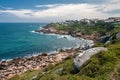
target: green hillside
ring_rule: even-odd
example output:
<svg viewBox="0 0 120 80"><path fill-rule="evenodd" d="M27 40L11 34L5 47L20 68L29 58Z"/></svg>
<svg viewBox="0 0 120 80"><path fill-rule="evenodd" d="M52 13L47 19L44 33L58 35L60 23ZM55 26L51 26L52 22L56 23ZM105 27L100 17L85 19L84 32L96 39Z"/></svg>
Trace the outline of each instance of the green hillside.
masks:
<svg viewBox="0 0 120 80"><path fill-rule="evenodd" d="M53 27L59 31L66 31L70 33L68 34L73 34L73 35L78 32L81 32L83 35L88 34L95 34L93 33L98 34L101 36L106 34L104 33L109 34L107 33L112 34L113 32L117 32L120 31L120 24L118 23L108 23L101 21L96 22L98 23L85 23L76 21L72 22L74 21L69 21L69 23L64 24L66 23L52 23L47 25L47 26L52 27Z"/></svg>
<svg viewBox="0 0 120 80"><path fill-rule="evenodd" d="M109 80L113 78L117 78L119 80L120 78L120 39L115 39L117 40L114 40L106 46L108 49L109 50L105 52L101 52L97 54L90 58L90 60L89 60L82 66L81 70L77 73L74 72L73 67L73 62L74 56L68 58L62 62L54 66L50 64L45 70L41 71L29 71L19 76L18 75L14 77L11 79L9 80L33 80L31 79L36 80ZM33 79L36 75L38 77L34 79Z"/></svg>
<svg viewBox="0 0 120 80"><path fill-rule="evenodd" d="M120 80L120 39L116 40L115 40L108 44L110 45L107 45L108 51L106 52L101 52L96 55L95 55L83 65L80 71L81 72L76 73L74 72L73 67L73 59L74 57L69 58L66 60L65 60L61 63L53 67L48 66L48 69L44 72L47 72L43 75L42 76L42 71L39 75L37 79L38 80L108 80L114 78L119 78ZM58 70L61 69L60 71Z"/></svg>
<svg viewBox="0 0 120 80"><path fill-rule="evenodd" d="M111 34L110 35L112 38L111 42L107 44L101 43L102 42L97 43L94 46L94 47L99 46L103 46L108 48L108 51L103 51L93 56L85 63L84 64L80 70L80 71L76 73L73 69L73 60L75 57L76 56L72 56L66 59L60 63L59 63L55 65L49 64L49 66L43 70L41 71L28 71L25 73L21 75L18 75L10 79L11 80L120 80L120 39L116 39L115 37L116 33L120 32L120 24L118 23L97 23L95 24L90 24L92 25L85 24L84 27L82 25L76 24L72 24L69 28L64 26L60 24L51 24L54 25L58 25L53 27L55 27L60 30L65 30L73 32L71 33L78 31L76 30L81 31L85 34L89 34L96 33L100 34L100 36L107 34Z"/></svg>

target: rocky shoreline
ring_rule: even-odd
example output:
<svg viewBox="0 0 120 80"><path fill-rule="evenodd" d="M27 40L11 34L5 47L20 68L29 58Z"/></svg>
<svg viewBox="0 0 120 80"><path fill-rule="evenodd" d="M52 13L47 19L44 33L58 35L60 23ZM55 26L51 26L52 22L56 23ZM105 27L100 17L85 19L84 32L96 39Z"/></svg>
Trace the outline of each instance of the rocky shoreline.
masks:
<svg viewBox="0 0 120 80"><path fill-rule="evenodd" d="M0 80L6 80L16 75L20 75L20 74L24 73L29 70L39 70L44 69L47 65L51 64L55 65L55 64L60 62L67 58L68 57L72 56L76 53L78 53L82 51L82 49L90 48L91 46L86 46L85 44L84 48L78 47L80 48L74 48L63 50L62 49L57 52L59 53L55 53L53 54L47 55L47 53L43 53L43 54L37 56L33 56L29 58L25 57L19 58L14 59L10 61L0 61ZM70 34L68 32L62 31L58 31L55 29L51 27L47 27L47 26L45 27L44 28L40 30L36 30L35 32L37 32L42 33L40 32L47 34L52 34L67 35L71 35L73 37L79 38L83 38L93 40L95 41L96 40L95 38L99 39L96 37L94 36L96 35L88 35L84 36L86 35L82 35L79 33L74 34L76 35ZM94 46L93 45L93 44L90 43L90 45ZM65 36L64 38L66 38Z"/></svg>
<svg viewBox="0 0 120 80"><path fill-rule="evenodd" d="M81 52L81 49L79 48L75 48L77 49L70 48L72 49L61 50L57 53L52 54L48 55L46 54L48 53L44 53L42 54L37 56L33 56L29 58L24 57L20 58L17 58L10 61L0 61L0 80L6 80L16 75L19 75L29 70L40 70L45 68L48 64L52 64L54 65L59 62L60 62L68 57L72 56L77 52Z"/></svg>
<svg viewBox="0 0 120 80"><path fill-rule="evenodd" d="M98 34L83 34L80 32L70 33L66 31L60 30L58 30L51 26L47 25L48 26L44 26L41 30L35 30L35 32L47 34L53 34L66 35L71 35L72 37L81 38L92 40L95 42L99 41L100 40L100 36L99 38Z"/></svg>

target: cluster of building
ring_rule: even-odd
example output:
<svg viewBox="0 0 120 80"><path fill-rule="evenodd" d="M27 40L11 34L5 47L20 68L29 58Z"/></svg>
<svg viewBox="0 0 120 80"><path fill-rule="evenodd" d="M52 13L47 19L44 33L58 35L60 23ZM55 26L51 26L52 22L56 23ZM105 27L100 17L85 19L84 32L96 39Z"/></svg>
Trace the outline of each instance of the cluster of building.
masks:
<svg viewBox="0 0 120 80"><path fill-rule="evenodd" d="M110 17L110 18L103 20L106 22L120 22L120 17Z"/></svg>
<svg viewBox="0 0 120 80"><path fill-rule="evenodd" d="M67 20L63 22L60 22L60 24L62 24L66 26L67 26L74 23L79 23L88 24L92 24L100 22L114 22L112 23L116 22L120 22L120 17L109 17L111 18L103 19L98 19L100 18L93 19L89 19L85 18L80 20Z"/></svg>

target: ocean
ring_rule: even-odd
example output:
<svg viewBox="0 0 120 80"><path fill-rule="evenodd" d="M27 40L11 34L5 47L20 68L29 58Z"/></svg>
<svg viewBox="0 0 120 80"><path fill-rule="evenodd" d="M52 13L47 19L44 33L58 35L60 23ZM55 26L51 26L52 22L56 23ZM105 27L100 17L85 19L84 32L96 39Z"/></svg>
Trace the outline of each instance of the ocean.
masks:
<svg viewBox="0 0 120 80"><path fill-rule="evenodd" d="M75 49L75 47L84 46L89 44L89 40L77 39L70 36L65 35L50 34L37 33L33 31L36 30L43 29L41 28L47 24L45 23L0 23L0 60L5 59L11 59L19 57L29 56L34 55L38 55L42 53L43 52L47 52L49 54L54 52L59 49L66 49L74 47ZM68 38L64 38L64 36L65 36Z"/></svg>

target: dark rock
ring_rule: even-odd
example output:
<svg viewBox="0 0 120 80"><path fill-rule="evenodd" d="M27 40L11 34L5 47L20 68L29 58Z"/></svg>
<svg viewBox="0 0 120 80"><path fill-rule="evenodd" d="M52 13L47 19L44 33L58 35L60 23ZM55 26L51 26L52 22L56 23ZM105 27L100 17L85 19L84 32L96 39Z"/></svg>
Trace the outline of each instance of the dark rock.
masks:
<svg viewBox="0 0 120 80"><path fill-rule="evenodd" d="M101 41L99 42L105 43L109 40L111 36L110 35L106 35L101 37Z"/></svg>
<svg viewBox="0 0 120 80"><path fill-rule="evenodd" d="M47 56L48 54L44 52L40 55L43 56Z"/></svg>

